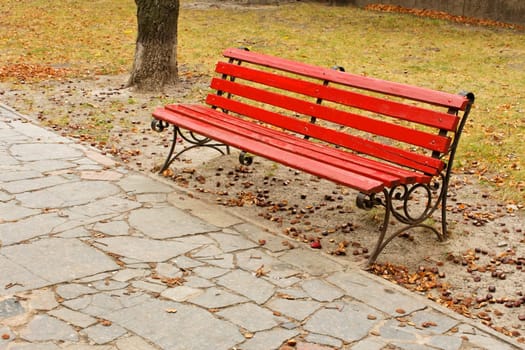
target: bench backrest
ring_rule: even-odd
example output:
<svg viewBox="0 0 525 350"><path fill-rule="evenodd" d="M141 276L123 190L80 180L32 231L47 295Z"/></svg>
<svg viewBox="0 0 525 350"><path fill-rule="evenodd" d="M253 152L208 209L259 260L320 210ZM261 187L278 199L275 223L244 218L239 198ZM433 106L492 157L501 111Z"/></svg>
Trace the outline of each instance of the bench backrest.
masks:
<svg viewBox="0 0 525 350"><path fill-rule="evenodd" d="M220 76L212 79L211 86L217 93L207 95L206 102L213 107L283 129L303 137L314 139L431 175L436 175L446 167L442 156L449 153L456 145L454 137L463 126L459 112L463 111L463 119L468 113L474 97L446 93L347 73L342 71L320 67L239 49L226 49L223 54L229 61L217 63L216 71Z"/></svg>

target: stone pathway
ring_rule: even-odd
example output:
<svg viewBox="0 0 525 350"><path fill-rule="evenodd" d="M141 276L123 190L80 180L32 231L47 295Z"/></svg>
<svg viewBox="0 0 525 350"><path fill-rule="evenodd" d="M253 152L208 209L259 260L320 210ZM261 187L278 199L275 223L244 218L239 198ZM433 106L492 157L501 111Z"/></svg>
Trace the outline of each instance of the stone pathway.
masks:
<svg viewBox="0 0 525 350"><path fill-rule="evenodd" d="M315 350L334 349L372 350L381 349L519 349L518 345L487 328L481 328L419 296L316 252L301 248L291 249L283 243L285 238L268 232L222 210L195 199L157 178L133 172L97 152L35 125L6 106L0 105L0 350L67 350L234 349L254 350L287 349Z"/></svg>

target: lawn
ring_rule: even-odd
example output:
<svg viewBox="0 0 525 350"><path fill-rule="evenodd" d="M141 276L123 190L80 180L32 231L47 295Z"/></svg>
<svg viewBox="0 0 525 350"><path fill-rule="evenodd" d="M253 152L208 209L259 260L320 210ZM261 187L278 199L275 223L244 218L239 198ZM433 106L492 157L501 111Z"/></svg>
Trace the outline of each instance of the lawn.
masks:
<svg viewBox="0 0 525 350"><path fill-rule="evenodd" d="M376 12L347 7L332 7L322 4L298 2L269 7L217 7L183 1L179 21L178 59L182 74L209 76L223 48L245 46L253 50L325 66L341 65L351 72L453 92L468 90L476 94L476 103L459 148L457 170L477 175L496 189L500 198L510 202L525 202L524 136L525 122L525 33L519 30L474 26L401 14ZM60 78L66 75L88 79L95 74L122 74L130 70L136 33L135 4L132 0L88 1L0 0L0 80L17 85L23 77L26 86L39 79Z"/></svg>

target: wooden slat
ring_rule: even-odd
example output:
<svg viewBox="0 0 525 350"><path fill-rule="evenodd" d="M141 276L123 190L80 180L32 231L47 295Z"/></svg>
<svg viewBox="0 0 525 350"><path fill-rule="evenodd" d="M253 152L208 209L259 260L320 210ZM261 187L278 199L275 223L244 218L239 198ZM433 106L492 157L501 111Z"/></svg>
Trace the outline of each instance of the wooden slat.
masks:
<svg viewBox="0 0 525 350"><path fill-rule="evenodd" d="M382 182L387 187L392 187L402 183L413 183L415 178L414 173L407 173L408 177L403 177L383 171L379 168L372 168L350 161L350 157L339 157L334 148L321 145L317 145L309 141L247 121L241 120L233 116L218 112L209 109L201 106L191 105L177 105L175 109L166 108L168 109L194 118L200 119L204 118L208 122L216 127L240 134L253 139L270 144L277 148L290 152L294 154L306 156L354 173L366 176Z"/></svg>
<svg viewBox="0 0 525 350"><path fill-rule="evenodd" d="M461 110L465 110L469 102L467 98L462 96L404 84L387 81L379 79L361 76L320 67L263 54L232 48L224 50L222 54L226 57L264 66L276 68L289 72L354 87L376 92L384 93L393 96L401 97L440 106L453 108Z"/></svg>
<svg viewBox="0 0 525 350"><path fill-rule="evenodd" d="M272 125L286 125L288 130L323 140L336 140L337 144L346 148L410 168L423 172L427 174L435 175L443 169L444 165L441 160L400 149L358 137L342 132L326 128L290 117L285 116L243 103L212 94L209 94L206 101L210 105L218 106L227 110L243 115L248 116Z"/></svg>
<svg viewBox="0 0 525 350"><path fill-rule="evenodd" d="M417 182L422 183L426 183L430 181L430 177L417 172L411 171L373 160L328 146L311 142L307 140L273 129L247 121L245 121L236 117L216 111L204 106L191 104L185 104L181 105L167 106L164 108L179 112L186 110L189 113L196 113L200 117L216 119L215 123L228 123L232 129L240 127L244 128L247 132L252 131L256 131L258 135L266 135L273 139L277 139L285 141L287 145L292 145L290 149L297 153L306 155L315 156L333 165L348 169L384 182L385 186L390 187L395 183L400 183L407 184ZM246 131L238 131L243 133Z"/></svg>
<svg viewBox="0 0 525 350"><path fill-rule="evenodd" d="M221 128L212 124L205 118L198 119L187 115L163 108L159 108L154 111L153 115L157 118L193 131L199 134L210 138L250 152L278 162L283 164L312 174L344 185L366 193L376 193L380 191L384 188L382 182L323 162L310 157L294 153L277 147L272 144L258 140L257 137L251 138L243 134L236 133L228 128Z"/></svg>
<svg viewBox="0 0 525 350"><path fill-rule="evenodd" d="M296 93L357 108L416 123L448 131L454 131L457 127L459 120L457 116L445 113L370 96L321 84L259 70L225 62L219 62L216 67L216 72L222 74L234 77Z"/></svg>
<svg viewBox="0 0 525 350"><path fill-rule="evenodd" d="M214 89L229 93L289 110L298 113L336 123L376 135L385 137L435 151L443 153L447 151L450 145L450 138L417 130L351 113L338 110L325 106L284 95L222 79L214 78L210 86ZM288 129L293 126L295 120L291 119L283 119L282 122L276 120L278 126ZM332 143L338 144L337 139L321 139Z"/></svg>

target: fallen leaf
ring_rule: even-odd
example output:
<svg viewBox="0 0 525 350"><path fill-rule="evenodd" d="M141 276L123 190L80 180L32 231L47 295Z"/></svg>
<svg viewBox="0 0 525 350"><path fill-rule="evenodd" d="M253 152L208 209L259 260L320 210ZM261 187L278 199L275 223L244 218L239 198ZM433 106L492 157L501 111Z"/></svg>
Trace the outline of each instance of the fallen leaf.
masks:
<svg viewBox="0 0 525 350"><path fill-rule="evenodd" d="M297 345L297 341L294 339L289 339L286 344L293 347Z"/></svg>
<svg viewBox="0 0 525 350"><path fill-rule="evenodd" d="M334 250L333 254L338 255L346 255L346 247L348 246L348 242L347 241L343 241L338 243L338 247Z"/></svg>
<svg viewBox="0 0 525 350"><path fill-rule="evenodd" d="M102 320L99 320L99 323L103 326L108 327L112 325L112 322L108 320L104 319L100 319Z"/></svg>
<svg viewBox="0 0 525 350"><path fill-rule="evenodd" d="M162 172L162 176L167 177L171 177L175 174L174 173L171 169L166 169Z"/></svg>
<svg viewBox="0 0 525 350"><path fill-rule="evenodd" d="M73 72L67 69L61 68L54 68L49 66L21 63L17 63L0 67L0 79L3 79L7 77L14 77L21 81L24 81L37 78L50 78L54 77L57 78L64 77Z"/></svg>
<svg viewBox="0 0 525 350"><path fill-rule="evenodd" d="M521 30L525 27L520 25L484 19L463 16L453 15L446 12L435 10L425 9L409 8L396 5L371 4L364 7L367 10L386 12L403 13L421 17L425 17L446 20L458 23L469 24L492 27L513 28Z"/></svg>
<svg viewBox="0 0 525 350"><path fill-rule="evenodd" d="M255 275L258 279L259 278L263 276L267 276L267 272L264 271L264 265L262 265L256 270Z"/></svg>
<svg viewBox="0 0 525 350"><path fill-rule="evenodd" d="M280 298L288 300L295 300L296 298L288 294L284 293L277 293L277 296Z"/></svg>

